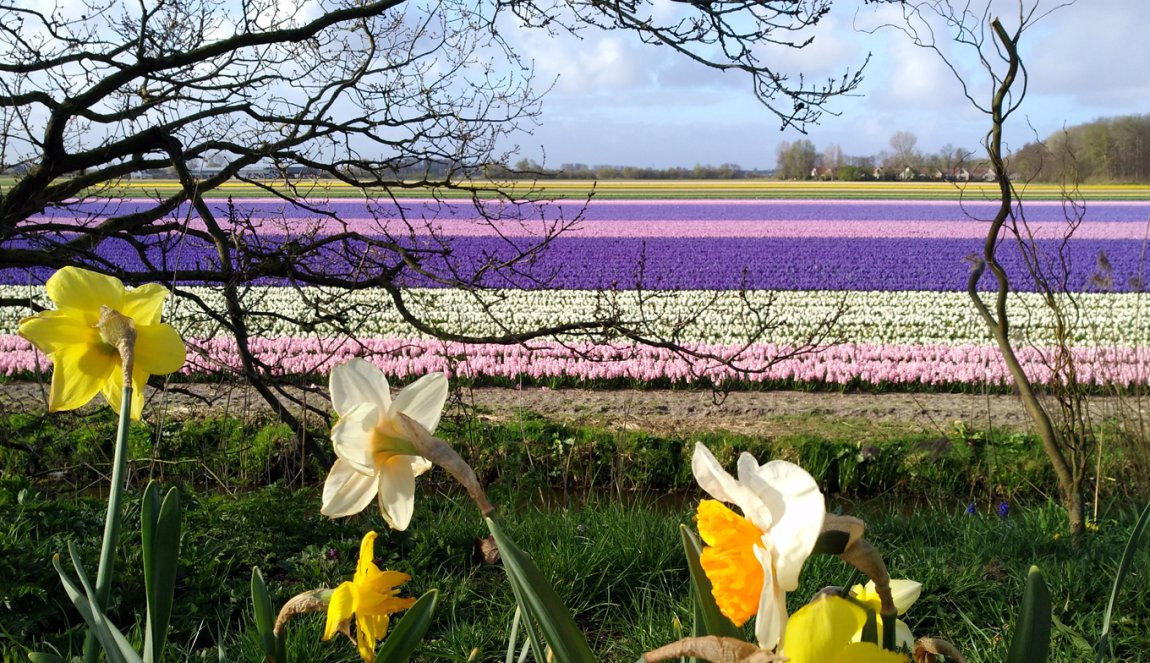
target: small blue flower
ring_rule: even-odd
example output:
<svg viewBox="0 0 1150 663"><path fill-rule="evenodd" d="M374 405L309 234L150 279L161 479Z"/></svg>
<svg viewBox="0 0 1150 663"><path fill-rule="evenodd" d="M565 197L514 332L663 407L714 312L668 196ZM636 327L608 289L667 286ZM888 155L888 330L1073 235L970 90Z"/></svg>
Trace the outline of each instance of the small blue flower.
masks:
<svg viewBox="0 0 1150 663"><path fill-rule="evenodd" d="M1009 513L1009 504L1004 501L998 503L997 508L997 512L1000 518L1006 518Z"/></svg>
<svg viewBox="0 0 1150 663"><path fill-rule="evenodd" d="M965 515L969 516L973 516L976 512L976 507L974 503L967 504L965 511Z"/></svg>

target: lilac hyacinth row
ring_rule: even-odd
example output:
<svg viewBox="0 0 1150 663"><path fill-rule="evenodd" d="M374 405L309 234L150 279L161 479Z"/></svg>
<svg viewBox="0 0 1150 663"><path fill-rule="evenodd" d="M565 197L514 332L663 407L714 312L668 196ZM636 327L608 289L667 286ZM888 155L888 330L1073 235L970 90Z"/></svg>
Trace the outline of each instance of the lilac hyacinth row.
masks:
<svg viewBox="0 0 1150 663"><path fill-rule="evenodd" d="M530 263L521 263L514 274L491 271L479 280L483 286L500 288L627 289L638 287L666 290L736 290L741 288L773 290L965 291L970 256L980 251L981 243L976 240L925 238L557 238ZM1141 274L1150 273L1141 241L1080 239L1070 243L1070 290L1079 291L1106 289L1118 292L1142 291ZM428 271L445 277L454 273L465 279L479 272L488 261L510 259L519 248L532 246L529 240L514 243L491 237L444 238L451 248L450 256L428 255L423 263ZM176 248L158 244L148 252L151 260L187 285L196 281L180 273L215 269L218 260L212 247L188 238ZM362 273L363 266L354 260L364 252L351 245L300 265L317 273L338 276ZM102 257L131 271L144 268L139 256L124 242L106 241L98 248ZM1027 281L1022 257L1013 243L1006 243L999 256L1019 291L1034 291L1033 284ZM0 270L0 283L12 286L43 283L48 271ZM398 283L408 287L444 287L444 283L407 271L401 272ZM270 249L287 238L260 235L258 241ZM1099 272L1099 255L1104 255L1112 272ZM1044 250L1054 251L1057 241L1039 241ZM407 242L409 246L438 246L419 239ZM989 290L994 286L987 275L979 287ZM281 285L273 279L264 279L259 285Z"/></svg>
<svg viewBox="0 0 1150 663"><path fill-rule="evenodd" d="M780 361L762 372L744 373L703 360L690 360L662 349L624 345L586 345L575 348L540 342L530 351L518 346L490 345L463 345L420 339L363 339L352 342L323 339L280 338L260 341L252 347L258 357L284 374L325 374L335 365L355 356L368 356L389 375L401 380L441 370L452 376L544 379L666 381L685 384L703 379L760 382L789 381L812 383L930 384L1005 385L1011 381L996 349L986 346L840 344L815 353ZM1080 380L1086 384L1138 385L1150 382L1150 348L1076 348ZM213 376L238 372L239 360L233 344L225 339L190 339L189 346L198 349L184 368L184 373ZM17 336L0 336L0 375L24 374L50 365L31 345ZM1031 378L1041 382L1049 378L1048 366L1033 347L1020 348L1020 359ZM780 347L757 343L740 356L741 366L765 366L779 353ZM711 353L732 353L737 346L699 346Z"/></svg>

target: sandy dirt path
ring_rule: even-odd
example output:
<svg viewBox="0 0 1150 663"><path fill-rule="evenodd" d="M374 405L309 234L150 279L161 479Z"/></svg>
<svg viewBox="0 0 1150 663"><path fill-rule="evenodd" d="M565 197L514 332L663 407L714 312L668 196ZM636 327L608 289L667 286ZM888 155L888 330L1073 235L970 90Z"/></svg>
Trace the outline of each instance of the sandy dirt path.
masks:
<svg viewBox="0 0 1150 663"><path fill-rule="evenodd" d="M688 434L699 431L721 430L756 435L774 435L793 424L793 417L811 417L863 419L876 424L902 425L941 432L952 429L956 420L981 428L987 425L1024 431L1030 424L1016 396L994 395L886 393L888 394L780 391L762 392L734 392L719 400L710 391L546 389L542 388L512 389L486 388L464 391L463 399L477 407L481 416L507 421L526 409L553 420L612 428L624 427L654 432ZM257 394L247 388L200 385L178 385L175 389L192 393L167 393L168 411L181 416L226 412L238 416L243 411L268 414L270 409ZM0 383L0 407L7 411L36 411L44 408L44 386L27 382ZM326 388L308 394L307 401L328 407ZM149 407L158 407L162 396L150 390Z"/></svg>

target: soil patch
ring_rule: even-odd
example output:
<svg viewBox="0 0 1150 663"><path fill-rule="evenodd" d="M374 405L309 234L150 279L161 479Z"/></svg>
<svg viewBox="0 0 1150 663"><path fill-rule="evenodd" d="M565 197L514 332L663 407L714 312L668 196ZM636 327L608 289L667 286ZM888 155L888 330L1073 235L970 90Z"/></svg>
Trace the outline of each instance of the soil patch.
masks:
<svg viewBox="0 0 1150 663"><path fill-rule="evenodd" d="M847 421L861 427L891 427L942 432L952 430L957 420L975 428L993 427L1012 430L1027 430L1031 424L1016 396L937 393L856 393L783 391L733 392L722 397L707 391L661 390L599 390L528 388L523 389L480 388L463 391L461 401L474 406L481 417L505 422L529 411L555 421L613 429L624 428L662 434L688 435L699 432L721 430L756 436L772 436L803 427L803 421ZM188 417L228 414L234 416L272 415L271 409L259 395L246 386L195 384L173 385L166 393L149 389L149 408L164 407L171 416ZM8 411L35 411L44 409L46 385L19 381L0 384L0 407ZM292 390L295 397L329 411L326 388Z"/></svg>

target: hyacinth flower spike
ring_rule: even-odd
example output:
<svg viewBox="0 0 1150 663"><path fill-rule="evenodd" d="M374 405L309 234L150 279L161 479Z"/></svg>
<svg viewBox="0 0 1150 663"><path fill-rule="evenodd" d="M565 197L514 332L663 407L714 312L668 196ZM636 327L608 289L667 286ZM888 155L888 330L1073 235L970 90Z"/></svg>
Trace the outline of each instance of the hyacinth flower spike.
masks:
<svg viewBox="0 0 1150 663"><path fill-rule="evenodd" d="M405 530L410 523L414 506L415 478L432 467L432 462L424 456L417 442L418 433L430 434L437 427L448 392L447 378L441 373L427 374L406 387L392 399L387 379L379 368L361 358L334 367L330 376L331 400L339 419L331 433L336 460L324 484L321 512L333 518L360 513L375 497L386 522L392 529ZM418 425L423 431L410 431L411 424Z"/></svg>
<svg viewBox="0 0 1150 663"><path fill-rule="evenodd" d="M47 294L57 307L19 321L18 332L50 358L54 365L48 403L49 411L71 410L84 406L99 392L115 410L119 410L127 371L132 389L131 419L141 419L144 402L144 386L149 376L178 372L186 358L186 347L177 331L160 320L164 300L170 291L154 283L128 290L119 279L81 268L65 267L53 274L46 283ZM121 359L122 347L130 348L128 365Z"/></svg>

